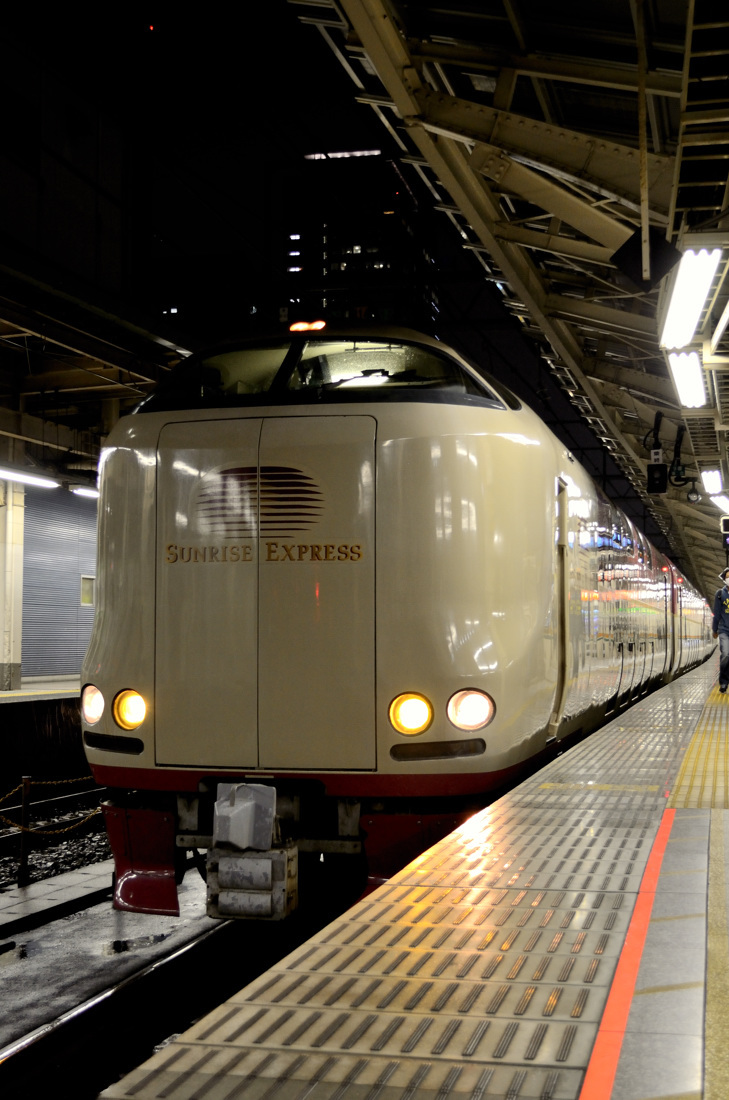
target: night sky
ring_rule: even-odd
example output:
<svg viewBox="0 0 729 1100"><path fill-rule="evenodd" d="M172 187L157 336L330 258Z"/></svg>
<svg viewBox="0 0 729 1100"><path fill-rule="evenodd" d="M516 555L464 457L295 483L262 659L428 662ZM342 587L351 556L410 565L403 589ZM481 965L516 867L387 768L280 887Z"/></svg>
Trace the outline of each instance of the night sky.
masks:
<svg viewBox="0 0 729 1100"><path fill-rule="evenodd" d="M246 291L270 277L277 237L299 195L297 180L305 154L382 146L388 137L370 109L354 102L354 86L315 27L299 23L300 9L281 0L265 0L257 4L197 6L183 13L182 6L157 14L127 5L106 5L89 15L58 8L40 15L28 9L9 18L9 31L17 44L16 63L30 62L26 71L49 72L114 121L124 134L124 170L134 244L135 290L153 310L183 296L194 301L216 286L218 302L228 293L247 297Z"/></svg>

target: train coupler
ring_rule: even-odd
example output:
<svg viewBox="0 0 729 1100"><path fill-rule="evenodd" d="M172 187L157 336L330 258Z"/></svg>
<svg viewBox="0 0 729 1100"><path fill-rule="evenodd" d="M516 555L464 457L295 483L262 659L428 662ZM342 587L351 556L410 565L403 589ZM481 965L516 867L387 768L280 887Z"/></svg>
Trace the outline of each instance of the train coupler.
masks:
<svg viewBox="0 0 729 1100"><path fill-rule="evenodd" d="M207 854L207 914L211 917L280 920L288 916L298 907L298 850L293 842L273 846L278 831L275 810L275 788L253 784L222 784L218 785L218 798L215 805L212 847Z"/></svg>

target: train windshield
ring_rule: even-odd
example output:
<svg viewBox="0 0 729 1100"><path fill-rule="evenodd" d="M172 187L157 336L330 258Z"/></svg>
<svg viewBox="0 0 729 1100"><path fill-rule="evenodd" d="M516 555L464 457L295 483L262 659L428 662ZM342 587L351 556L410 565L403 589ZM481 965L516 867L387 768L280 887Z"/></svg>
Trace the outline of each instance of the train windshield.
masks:
<svg viewBox="0 0 729 1100"><path fill-rule="evenodd" d="M220 407L267 403L295 403L302 400L331 401L383 400L417 398L441 401L476 400L503 407L503 402L486 382L463 367L458 361L422 345L387 340L331 337L318 339L289 339L262 345L244 346L184 361L137 411L176 408Z"/></svg>

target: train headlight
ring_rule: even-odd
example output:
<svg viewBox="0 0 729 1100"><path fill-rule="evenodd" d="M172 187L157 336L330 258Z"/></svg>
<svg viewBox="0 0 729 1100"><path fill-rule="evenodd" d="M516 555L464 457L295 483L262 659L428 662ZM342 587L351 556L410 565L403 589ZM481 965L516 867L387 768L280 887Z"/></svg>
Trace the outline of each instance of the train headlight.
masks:
<svg viewBox="0 0 729 1100"><path fill-rule="evenodd" d="M424 732L431 724L433 717L433 708L429 701L422 694L411 692L398 695L390 705L389 712L390 722L397 731L403 734L412 735Z"/></svg>
<svg viewBox="0 0 729 1100"><path fill-rule="evenodd" d="M455 693L448 702L447 709L447 715L451 723L458 729L465 731L474 731L485 727L492 719L495 713L495 705L490 696L483 692L472 689L466 689Z"/></svg>
<svg viewBox="0 0 729 1100"><path fill-rule="evenodd" d="M103 714L105 703L103 695L101 691L93 685L88 685L84 687L81 698L81 706L82 716L85 722L89 725L94 725L100 720Z"/></svg>
<svg viewBox="0 0 729 1100"><path fill-rule="evenodd" d="M114 720L122 729L129 730L136 729L144 720L146 713L146 703L140 694L130 689L125 689L115 696L112 707Z"/></svg>

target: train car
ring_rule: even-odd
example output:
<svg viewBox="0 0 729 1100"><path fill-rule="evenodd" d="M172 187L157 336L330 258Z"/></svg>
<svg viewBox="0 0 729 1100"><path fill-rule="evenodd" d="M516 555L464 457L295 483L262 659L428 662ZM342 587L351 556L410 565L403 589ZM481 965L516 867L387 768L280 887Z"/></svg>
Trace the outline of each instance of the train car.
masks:
<svg viewBox="0 0 729 1100"><path fill-rule="evenodd" d="M325 328L230 345L188 359L110 435L100 463L98 610L82 677L83 740L94 776L112 791L104 810L116 866L115 906L158 914L177 912L177 883L191 852L207 851L208 911L215 915L284 917L296 907L298 890L322 863L361 873L364 849L372 876L385 875L456 824L538 755L706 658L713 649L710 610L679 573L603 495L567 450L528 407L445 344L406 330L329 331Z"/></svg>

